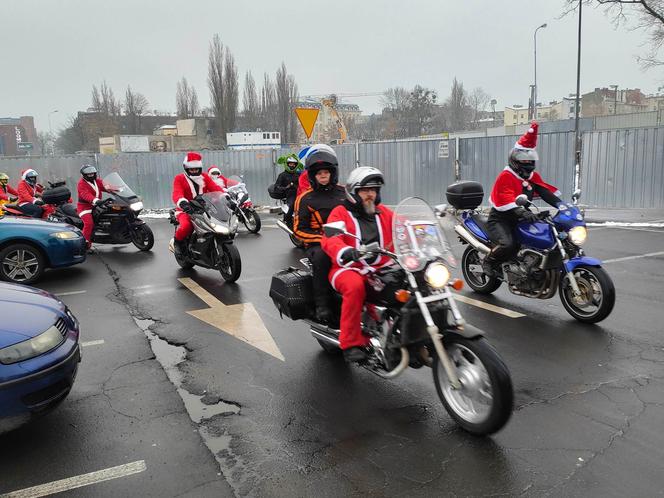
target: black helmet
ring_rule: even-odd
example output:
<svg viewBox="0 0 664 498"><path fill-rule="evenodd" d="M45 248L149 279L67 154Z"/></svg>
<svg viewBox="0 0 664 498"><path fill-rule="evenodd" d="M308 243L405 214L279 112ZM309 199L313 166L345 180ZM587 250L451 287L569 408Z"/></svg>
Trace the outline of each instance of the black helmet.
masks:
<svg viewBox="0 0 664 498"><path fill-rule="evenodd" d="M96 167L90 164L86 164L81 167L80 172L84 179L89 182L94 182L97 177L97 171Z"/></svg>
<svg viewBox="0 0 664 498"><path fill-rule="evenodd" d="M338 181L338 162L336 154L333 150L317 150L307 156L305 166L311 186L315 189L318 187L315 176L317 172L324 169L329 170L331 176L329 185L332 186L336 185Z"/></svg>
<svg viewBox="0 0 664 498"><path fill-rule="evenodd" d="M536 162L539 158L535 149L523 149L516 147L511 150L508 159L510 168L522 178L525 179L529 179L536 166Z"/></svg>
<svg viewBox="0 0 664 498"><path fill-rule="evenodd" d="M368 188L372 187L377 189L376 204L379 204L381 200L380 195L380 189L385 184L382 172L376 168L367 166L363 166L355 169L350 173L346 182L345 189L346 196L352 205L362 205L362 202L358 194L358 190L362 188Z"/></svg>

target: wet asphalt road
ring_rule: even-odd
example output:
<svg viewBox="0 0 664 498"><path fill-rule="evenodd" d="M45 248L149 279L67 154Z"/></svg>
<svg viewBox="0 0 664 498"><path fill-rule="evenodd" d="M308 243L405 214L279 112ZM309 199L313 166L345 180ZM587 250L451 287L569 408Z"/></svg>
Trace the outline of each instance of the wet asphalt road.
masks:
<svg viewBox="0 0 664 498"><path fill-rule="evenodd" d="M166 246L173 230L165 220L150 220L157 240L152 253L143 254L130 247L103 247L81 267L50 273L39 286L53 292L86 292L62 297L82 322L83 341L104 340L104 344L86 347L74 391L57 411L27 427L0 438L0 493L141 460L145 462L146 471L69 492L69 496L222 496L230 494L264 496L475 496L479 495L574 496L655 496L664 488L661 457L664 440L664 326L660 297L664 286L663 256L618 261L605 265L617 287L617 306L609 318L595 327L579 324L566 314L557 297L548 301L525 300L502 289L485 298L464 290L462 294L526 315L515 319L464 303L458 303L467 320L483 329L512 372L517 407L507 427L491 438L474 438L457 429L438 401L429 369L411 370L390 382L324 354L303 323L280 319L267 295L272 272L297 263L300 254L270 219L260 235L241 234L236 241L243 258L243 273L236 285L225 284L213 270L179 270ZM176 279L189 277L225 305L252 302L286 361L279 360L186 313L209 306ZM664 232L660 229L633 230L599 228L591 230L586 253L605 260L662 251ZM145 329L156 335L150 348ZM187 359L175 367L181 353Z"/></svg>

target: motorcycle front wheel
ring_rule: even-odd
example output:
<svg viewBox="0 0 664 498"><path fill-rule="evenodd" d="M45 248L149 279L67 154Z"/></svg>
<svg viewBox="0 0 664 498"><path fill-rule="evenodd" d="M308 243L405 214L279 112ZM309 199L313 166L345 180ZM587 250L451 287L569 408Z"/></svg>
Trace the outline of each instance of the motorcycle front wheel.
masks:
<svg viewBox="0 0 664 498"><path fill-rule="evenodd" d="M440 359L435 354L432 368L436 390L440 399L448 413L458 425L471 434L483 436L497 432L507 423L513 410L513 391L511 379L508 369L498 354L484 338L467 339L451 334L443 338L444 345L461 383L461 389L453 389Z"/></svg>
<svg viewBox="0 0 664 498"><path fill-rule="evenodd" d="M219 270L222 277L226 282L232 283L238 280L240 276L242 267L240 254L237 248L232 244L219 244L220 255L220 265Z"/></svg>
<svg viewBox="0 0 664 498"><path fill-rule="evenodd" d="M615 288L611 278L603 268L582 265L575 268L573 272L581 292L580 296L575 296L568 277L564 274L559 283L559 293L561 301L567 312L577 320L586 323L596 323L606 318L611 312L615 303Z"/></svg>
<svg viewBox="0 0 664 498"><path fill-rule="evenodd" d="M244 209L243 213L245 217L244 224L247 229L250 233L254 233L254 234L259 232L261 228L261 220L259 214L255 210L251 209Z"/></svg>
<svg viewBox="0 0 664 498"><path fill-rule="evenodd" d="M463 275L465 280L474 291L483 294L491 294L500 287L501 281L494 277L487 276L482 270L482 264L483 260L480 255L479 251L469 245L463 253L461 266Z"/></svg>
<svg viewBox="0 0 664 498"><path fill-rule="evenodd" d="M147 224L143 224L136 227L132 229L131 234L132 243L141 251L150 251L154 244L154 236L152 231Z"/></svg>

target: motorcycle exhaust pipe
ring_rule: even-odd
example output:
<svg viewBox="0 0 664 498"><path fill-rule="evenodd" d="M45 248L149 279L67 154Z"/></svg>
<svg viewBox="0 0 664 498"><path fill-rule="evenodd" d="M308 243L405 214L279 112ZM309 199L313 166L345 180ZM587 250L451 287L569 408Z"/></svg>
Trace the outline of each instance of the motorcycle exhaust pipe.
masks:
<svg viewBox="0 0 664 498"><path fill-rule="evenodd" d="M315 323L309 322L310 326L310 332L313 337L324 342L329 345L335 347L340 348L340 343L338 339L338 330L332 329L328 327L321 325Z"/></svg>
<svg viewBox="0 0 664 498"><path fill-rule="evenodd" d="M276 225L290 235L295 235L293 231L282 221L281 220L277 220Z"/></svg>
<svg viewBox="0 0 664 498"><path fill-rule="evenodd" d="M455 232L463 239L467 242L473 247L483 253L488 254L492 251L486 245L480 242L472 235L468 231L463 225L457 224L454 228Z"/></svg>

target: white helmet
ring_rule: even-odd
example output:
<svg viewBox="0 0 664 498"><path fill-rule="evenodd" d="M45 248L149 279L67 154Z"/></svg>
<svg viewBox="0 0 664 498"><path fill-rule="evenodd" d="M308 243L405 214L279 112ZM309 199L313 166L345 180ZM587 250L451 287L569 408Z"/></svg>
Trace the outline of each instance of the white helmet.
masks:
<svg viewBox="0 0 664 498"><path fill-rule="evenodd" d="M345 191L347 199L353 204L361 204L361 200L358 195L357 191L362 188L366 188L370 187L377 188L378 192L376 199L376 204L380 203L380 188L385 184L382 172L377 168L366 166L355 168L349 175L345 185Z"/></svg>

